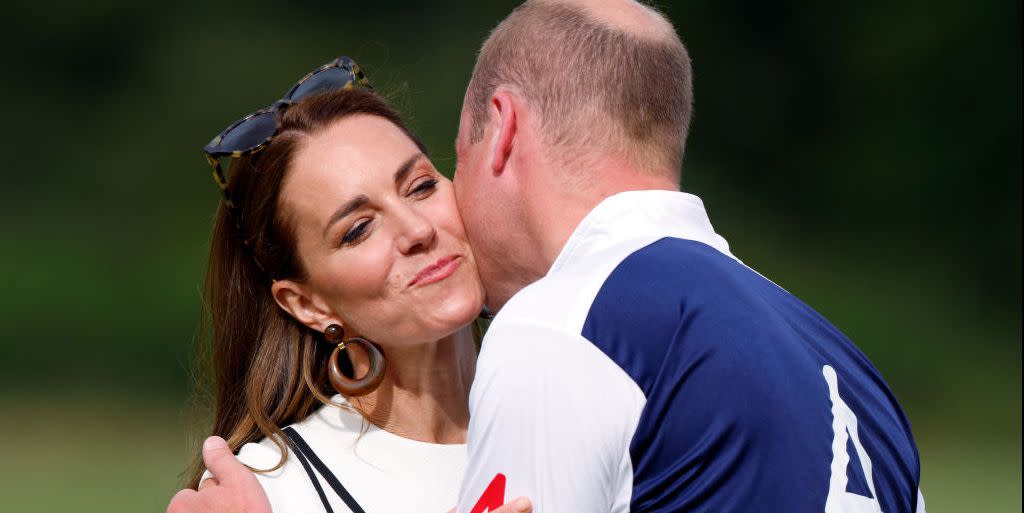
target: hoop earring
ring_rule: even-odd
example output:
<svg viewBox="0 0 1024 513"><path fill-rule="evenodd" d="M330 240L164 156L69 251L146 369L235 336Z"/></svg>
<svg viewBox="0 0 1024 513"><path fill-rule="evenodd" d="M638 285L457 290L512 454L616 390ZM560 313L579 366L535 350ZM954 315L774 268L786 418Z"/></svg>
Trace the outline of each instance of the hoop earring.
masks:
<svg viewBox="0 0 1024 513"><path fill-rule="evenodd" d="M334 389L339 393L347 397L356 397L368 394L375 390L383 380L386 369L386 364L383 353L376 344L359 337L344 339L344 328L337 324L330 324L323 333L327 341L337 346L330 356L328 369L329 379ZM349 344L359 345L367 354L369 358L369 371L361 378L353 380L347 377L341 372L338 360L341 350L346 350Z"/></svg>

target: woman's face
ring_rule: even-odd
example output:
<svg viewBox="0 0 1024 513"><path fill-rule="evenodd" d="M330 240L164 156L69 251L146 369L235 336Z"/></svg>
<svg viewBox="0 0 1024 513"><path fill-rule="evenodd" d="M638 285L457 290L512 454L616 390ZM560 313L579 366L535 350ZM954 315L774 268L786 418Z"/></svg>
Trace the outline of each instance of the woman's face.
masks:
<svg viewBox="0 0 1024 513"><path fill-rule="evenodd" d="M388 120L360 113L336 121L326 129L300 141L281 192L280 205L286 224L295 230L298 257L308 276L303 282L276 282L275 298L301 321L319 331L340 320L349 336L358 334L383 345L433 342L469 324L480 312L485 296L449 180L442 176L412 140Z"/></svg>

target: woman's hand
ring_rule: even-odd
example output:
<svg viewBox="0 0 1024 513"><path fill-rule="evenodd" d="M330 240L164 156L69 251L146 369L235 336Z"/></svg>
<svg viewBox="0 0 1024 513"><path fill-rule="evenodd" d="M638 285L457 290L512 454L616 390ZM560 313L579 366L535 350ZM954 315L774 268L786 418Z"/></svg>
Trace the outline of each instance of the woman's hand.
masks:
<svg viewBox="0 0 1024 513"><path fill-rule="evenodd" d="M489 510L489 513L532 513L532 503L527 497L519 497L514 500L504 504L495 510ZM456 507L446 513L456 513Z"/></svg>
<svg viewBox="0 0 1024 513"><path fill-rule="evenodd" d="M268 499L252 472L239 461L222 438L214 436L206 439L203 446L203 457L205 465L215 477L206 480L201 483L198 491L187 489L179 491L172 499L167 509L167 513L272 513Z"/></svg>

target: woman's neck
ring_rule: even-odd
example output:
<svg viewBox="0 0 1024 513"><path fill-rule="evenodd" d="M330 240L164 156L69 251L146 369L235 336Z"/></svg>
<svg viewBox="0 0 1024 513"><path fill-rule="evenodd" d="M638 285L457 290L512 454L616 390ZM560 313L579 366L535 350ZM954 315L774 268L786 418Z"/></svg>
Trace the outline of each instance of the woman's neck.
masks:
<svg viewBox="0 0 1024 513"><path fill-rule="evenodd" d="M476 356L471 329L467 328L431 344L387 349L386 360L387 369L384 380L375 391L362 397L349 399L350 403L372 423L383 429L403 437L424 442L443 444L465 443L469 417L468 410L468 396L474 373ZM361 376L368 366L361 353L353 359L356 375Z"/></svg>

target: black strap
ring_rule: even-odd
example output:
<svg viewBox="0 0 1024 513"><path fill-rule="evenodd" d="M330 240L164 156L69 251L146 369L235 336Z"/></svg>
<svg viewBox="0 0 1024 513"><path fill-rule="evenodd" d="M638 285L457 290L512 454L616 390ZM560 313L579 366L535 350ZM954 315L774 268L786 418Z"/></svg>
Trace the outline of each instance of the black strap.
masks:
<svg viewBox="0 0 1024 513"><path fill-rule="evenodd" d="M328 512L333 513L329 506L317 479L308 466L310 462L323 477L353 513L366 513L341 483L319 458L303 438L293 429L293 428L289 427L282 430L291 439L300 456L300 460L314 484Z"/></svg>
<svg viewBox="0 0 1024 513"><path fill-rule="evenodd" d="M296 447L295 438L300 436L291 428L289 427L283 430L289 437L293 441L292 445L296 456L306 472L316 491L327 513L334 513L332 508L320 483L304 454Z"/></svg>

